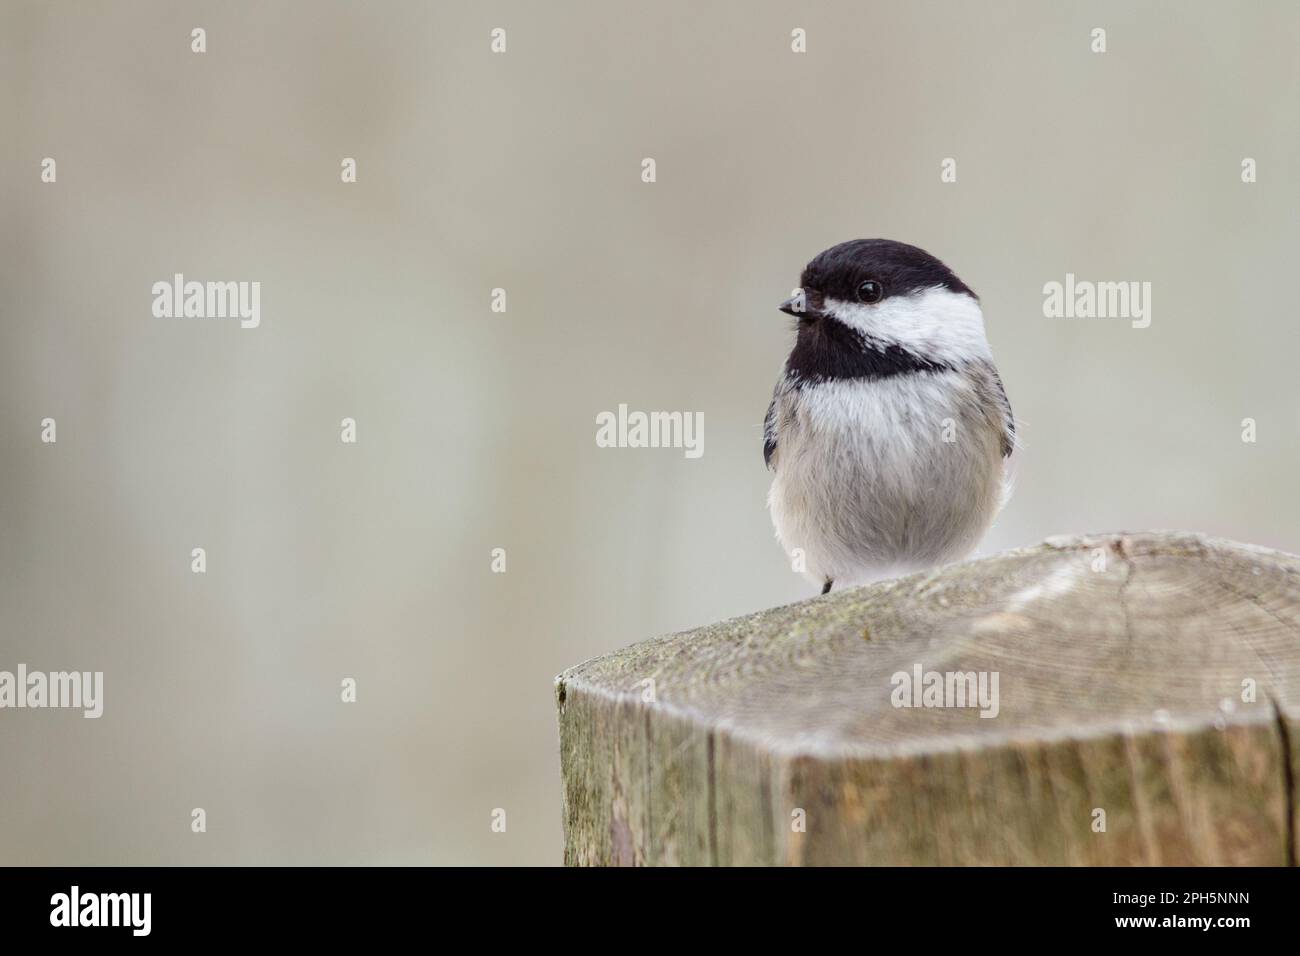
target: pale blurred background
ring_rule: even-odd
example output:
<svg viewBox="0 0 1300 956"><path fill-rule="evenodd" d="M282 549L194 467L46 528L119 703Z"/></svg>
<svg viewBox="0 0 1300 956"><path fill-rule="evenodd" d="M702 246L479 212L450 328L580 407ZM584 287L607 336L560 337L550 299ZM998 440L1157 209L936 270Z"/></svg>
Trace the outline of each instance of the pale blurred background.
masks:
<svg viewBox="0 0 1300 956"><path fill-rule="evenodd" d="M790 339L788 319L776 311L810 256L842 239L885 235L929 248L978 291L1024 443L1016 494L982 548L987 553L1065 532L1180 527L1300 552L1300 326L1294 305L1300 237L1300 4L1260 3L607 3L2 2L0 18L0 221L0 668L104 670L105 713L0 710L0 862L15 864L210 863L559 863L561 831L552 677L567 666L627 643L811 595L771 537L759 427ZM195 280L260 280L262 324L153 318L151 284L178 271ZM1152 325L1044 318L1042 285L1065 277L1152 282ZM704 454L595 447L595 415L618 407L704 412ZM341 418L358 420L358 444L340 443ZM359 182L340 183L341 158L356 157ZM207 548L208 573L190 573L191 548ZM42 418L57 419L58 444L40 443ZM489 311L492 288L508 290L508 313ZM958 183L939 182L944 157L958 160ZM358 680L358 703L340 702L342 678ZM1090 52L1092 27L1106 28L1108 53ZM507 53L489 52L492 28L507 29ZM191 28L207 30L207 53L190 53ZM1242 158L1258 161L1258 183L1241 183ZM490 573L494 547L507 549L507 574ZM57 184L39 181L45 156L57 159ZM642 158L656 158L658 182L641 183ZM807 30L807 54L790 52L793 28ZM206 809L207 833L191 833L192 808ZM491 832L492 809L507 810L507 832ZM1257 420L1258 442L1240 440L1245 417Z"/></svg>

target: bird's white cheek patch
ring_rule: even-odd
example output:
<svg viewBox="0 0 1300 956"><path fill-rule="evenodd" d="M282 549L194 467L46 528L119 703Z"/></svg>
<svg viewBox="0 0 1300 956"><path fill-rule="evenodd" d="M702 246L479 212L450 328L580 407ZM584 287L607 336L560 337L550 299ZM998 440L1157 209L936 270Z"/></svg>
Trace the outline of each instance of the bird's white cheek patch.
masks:
<svg viewBox="0 0 1300 956"><path fill-rule="evenodd" d="M960 364L992 357L985 335L982 313L977 301L970 296L943 288L935 288L913 295L888 298L876 306L833 299L827 299L823 307L837 319L879 343L903 347L919 357L947 364Z"/></svg>

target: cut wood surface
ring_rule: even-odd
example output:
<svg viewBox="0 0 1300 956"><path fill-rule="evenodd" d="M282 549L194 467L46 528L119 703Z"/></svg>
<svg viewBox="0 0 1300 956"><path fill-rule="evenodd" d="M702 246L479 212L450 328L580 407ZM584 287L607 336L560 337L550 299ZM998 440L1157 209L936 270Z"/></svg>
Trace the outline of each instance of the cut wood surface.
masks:
<svg viewBox="0 0 1300 956"><path fill-rule="evenodd" d="M566 859L568 864L1294 864L1295 770L1300 745L1300 557L1192 534L1167 532L1070 537L931 572L820 597L630 647L576 666L557 677Z"/></svg>

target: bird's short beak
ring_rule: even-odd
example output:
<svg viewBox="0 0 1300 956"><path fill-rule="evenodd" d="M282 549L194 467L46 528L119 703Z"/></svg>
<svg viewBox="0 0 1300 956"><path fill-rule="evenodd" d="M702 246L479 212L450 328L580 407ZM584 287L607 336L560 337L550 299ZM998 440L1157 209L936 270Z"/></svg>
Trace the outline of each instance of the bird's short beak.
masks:
<svg viewBox="0 0 1300 956"><path fill-rule="evenodd" d="M824 315L818 307L821 303L820 298L813 299L813 294L806 293L802 295L795 295L781 303L778 307L779 310L802 321L811 321Z"/></svg>
<svg viewBox="0 0 1300 956"><path fill-rule="evenodd" d="M777 307L787 315L792 315L798 319L806 319L816 312L815 308L810 308L806 298L801 295L793 295Z"/></svg>

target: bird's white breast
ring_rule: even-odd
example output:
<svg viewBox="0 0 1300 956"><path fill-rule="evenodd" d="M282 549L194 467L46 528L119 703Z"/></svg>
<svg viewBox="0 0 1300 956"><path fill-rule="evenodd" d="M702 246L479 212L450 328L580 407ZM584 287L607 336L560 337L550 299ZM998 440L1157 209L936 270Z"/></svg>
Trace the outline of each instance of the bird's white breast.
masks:
<svg viewBox="0 0 1300 956"><path fill-rule="evenodd" d="M820 583L829 577L838 584L854 583L959 559L971 552L1001 505L1004 469L997 430L990 428L985 398L969 377L958 370L895 375L882 379L829 381L778 390L775 412L778 441L769 505L778 536L788 552L802 548L809 577Z"/></svg>

